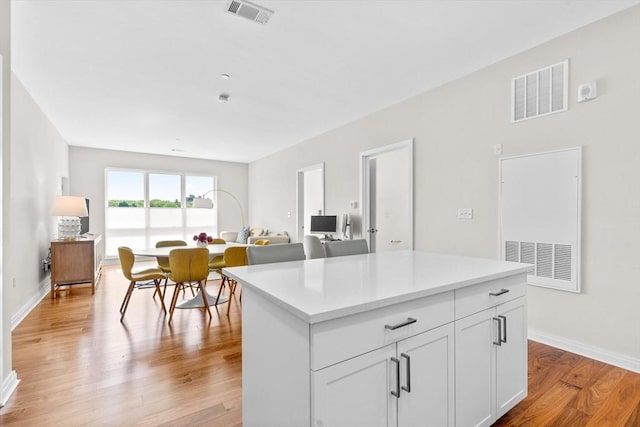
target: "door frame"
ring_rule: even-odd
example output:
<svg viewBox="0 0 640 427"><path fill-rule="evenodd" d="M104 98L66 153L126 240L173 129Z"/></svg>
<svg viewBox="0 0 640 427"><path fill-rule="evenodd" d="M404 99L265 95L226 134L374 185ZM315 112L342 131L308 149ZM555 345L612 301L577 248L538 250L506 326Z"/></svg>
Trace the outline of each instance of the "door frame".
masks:
<svg viewBox="0 0 640 427"><path fill-rule="evenodd" d="M398 150L408 149L410 158L408 167L410 179L408 184L409 188L410 210L410 222L409 249L414 250L414 174L414 138L365 151L360 153L360 202L362 218L362 227L361 232L371 249L370 233L368 231L370 228L370 175L369 160L381 154Z"/></svg>
<svg viewBox="0 0 640 427"><path fill-rule="evenodd" d="M322 190L322 213L325 214L325 162L315 164L296 170L296 233L298 242L302 242L305 234L303 229L304 223L304 174L307 172L319 170L321 171Z"/></svg>

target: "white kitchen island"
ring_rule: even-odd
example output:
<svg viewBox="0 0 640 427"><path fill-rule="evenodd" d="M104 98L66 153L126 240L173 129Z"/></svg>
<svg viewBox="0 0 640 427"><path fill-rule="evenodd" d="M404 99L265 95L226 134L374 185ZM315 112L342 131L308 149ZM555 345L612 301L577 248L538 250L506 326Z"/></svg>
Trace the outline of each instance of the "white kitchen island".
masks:
<svg viewBox="0 0 640 427"><path fill-rule="evenodd" d="M526 272L528 265L491 260L411 251L402 251L230 268L223 271L243 285L242 315L243 319L243 423L244 427L415 426L461 426L490 425L527 395Z"/></svg>

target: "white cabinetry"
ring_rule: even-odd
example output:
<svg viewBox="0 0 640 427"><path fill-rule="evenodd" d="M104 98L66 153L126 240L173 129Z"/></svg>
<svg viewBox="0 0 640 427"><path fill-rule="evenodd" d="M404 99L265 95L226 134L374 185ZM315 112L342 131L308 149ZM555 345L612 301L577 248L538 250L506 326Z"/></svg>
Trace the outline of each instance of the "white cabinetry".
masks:
<svg viewBox="0 0 640 427"><path fill-rule="evenodd" d="M456 320L455 327L456 350L455 357L456 383L456 425L460 427L475 426L489 426L527 395L526 297L522 296L524 292L524 284L503 283L504 287L497 286L495 290L465 288L460 293L478 294L487 293L493 301L490 307ZM476 298L480 295L468 295Z"/></svg>
<svg viewBox="0 0 640 427"><path fill-rule="evenodd" d="M372 427L439 426L454 426L453 323L431 330L312 373L312 426L368 426Z"/></svg>
<svg viewBox="0 0 640 427"><path fill-rule="evenodd" d="M461 426L488 425L526 396L527 366L526 341L526 265L479 259L407 251L370 254L225 269L225 274L243 283L243 376L243 425L247 427L292 427Z"/></svg>

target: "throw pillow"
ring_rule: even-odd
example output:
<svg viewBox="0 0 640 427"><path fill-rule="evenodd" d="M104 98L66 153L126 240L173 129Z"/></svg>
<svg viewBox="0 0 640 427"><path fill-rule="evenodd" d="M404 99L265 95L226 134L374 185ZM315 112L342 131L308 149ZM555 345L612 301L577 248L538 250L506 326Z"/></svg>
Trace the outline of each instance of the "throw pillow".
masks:
<svg viewBox="0 0 640 427"><path fill-rule="evenodd" d="M249 236L250 228L251 227L247 226L241 229L237 236L236 242L241 243L246 243L248 236Z"/></svg>

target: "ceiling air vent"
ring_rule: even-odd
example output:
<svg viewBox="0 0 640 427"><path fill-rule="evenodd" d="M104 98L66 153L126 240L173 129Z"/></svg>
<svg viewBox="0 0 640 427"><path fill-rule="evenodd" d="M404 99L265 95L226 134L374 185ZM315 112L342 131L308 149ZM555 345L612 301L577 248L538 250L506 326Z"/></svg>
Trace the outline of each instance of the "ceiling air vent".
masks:
<svg viewBox="0 0 640 427"><path fill-rule="evenodd" d="M227 4L226 10L231 13L248 19L263 25L267 23L274 12L265 8L246 1L241 1L233 0Z"/></svg>

